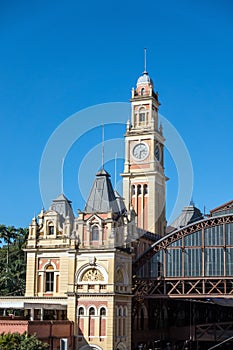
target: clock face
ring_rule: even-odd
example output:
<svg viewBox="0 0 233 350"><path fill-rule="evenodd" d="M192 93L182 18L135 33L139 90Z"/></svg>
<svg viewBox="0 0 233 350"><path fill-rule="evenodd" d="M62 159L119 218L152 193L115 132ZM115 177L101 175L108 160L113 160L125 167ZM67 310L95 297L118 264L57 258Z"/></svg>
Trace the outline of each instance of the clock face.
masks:
<svg viewBox="0 0 233 350"><path fill-rule="evenodd" d="M132 151L132 153L133 157L137 160L143 160L148 156L149 152L149 150L147 144L143 143L139 143L135 145Z"/></svg>
<svg viewBox="0 0 233 350"><path fill-rule="evenodd" d="M156 145L155 150L155 157L158 162L160 161L160 149L158 145Z"/></svg>

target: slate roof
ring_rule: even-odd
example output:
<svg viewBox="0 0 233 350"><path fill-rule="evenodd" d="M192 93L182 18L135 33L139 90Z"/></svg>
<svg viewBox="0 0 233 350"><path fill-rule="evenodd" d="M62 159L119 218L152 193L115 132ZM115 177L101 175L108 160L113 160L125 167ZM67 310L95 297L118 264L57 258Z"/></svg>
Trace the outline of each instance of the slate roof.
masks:
<svg viewBox="0 0 233 350"><path fill-rule="evenodd" d="M182 211L180 215L169 225L170 231L172 231L171 228L173 228L178 229L186 226L196 221L198 221L204 218L200 210L197 208L192 204L188 205L190 206L185 206Z"/></svg>
<svg viewBox="0 0 233 350"><path fill-rule="evenodd" d="M125 213L126 211L126 209L123 197L121 197L119 193L115 190L114 191L114 192L116 199L118 207L120 213Z"/></svg>
<svg viewBox="0 0 233 350"><path fill-rule="evenodd" d="M88 213L100 212L98 213L111 211L114 213L120 213L120 212L116 196L113 189L110 179L110 174L103 168L96 174L96 178L94 182L88 199L84 211Z"/></svg>
<svg viewBox="0 0 233 350"><path fill-rule="evenodd" d="M64 218L69 217L72 219L74 219L74 214L71 205L72 202L62 193L57 198L53 200L51 205L49 209L54 210L64 217Z"/></svg>

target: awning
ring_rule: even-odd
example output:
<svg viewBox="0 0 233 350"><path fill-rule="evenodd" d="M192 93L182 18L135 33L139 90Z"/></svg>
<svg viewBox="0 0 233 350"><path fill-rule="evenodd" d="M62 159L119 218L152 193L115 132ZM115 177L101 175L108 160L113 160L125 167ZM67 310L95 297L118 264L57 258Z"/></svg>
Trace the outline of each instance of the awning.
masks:
<svg viewBox="0 0 233 350"><path fill-rule="evenodd" d="M11 300L13 301L8 301L0 302L0 308L3 309L23 309L24 307L24 302L22 301L15 301Z"/></svg>
<svg viewBox="0 0 233 350"><path fill-rule="evenodd" d="M40 309L57 310L66 310L68 306L60 304L56 304L50 303L52 304L46 303L24 303L24 308L27 309Z"/></svg>

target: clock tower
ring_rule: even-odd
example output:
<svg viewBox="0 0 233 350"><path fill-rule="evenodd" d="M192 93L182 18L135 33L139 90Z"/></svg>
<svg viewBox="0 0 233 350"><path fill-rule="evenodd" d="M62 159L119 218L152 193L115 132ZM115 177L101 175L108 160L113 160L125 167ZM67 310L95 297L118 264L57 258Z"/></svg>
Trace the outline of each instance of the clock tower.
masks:
<svg viewBox="0 0 233 350"><path fill-rule="evenodd" d="M166 179L164 172L164 140L162 128L158 126L158 111L160 104L158 98L158 93L154 91L154 86L152 80L145 69L142 75L138 78L137 82L136 89L132 88L131 107L131 121L128 121L125 137L125 158L123 178L123 194L128 211L133 207L137 215L137 226L143 230L162 235L164 234L166 224L165 213L165 201Z"/></svg>

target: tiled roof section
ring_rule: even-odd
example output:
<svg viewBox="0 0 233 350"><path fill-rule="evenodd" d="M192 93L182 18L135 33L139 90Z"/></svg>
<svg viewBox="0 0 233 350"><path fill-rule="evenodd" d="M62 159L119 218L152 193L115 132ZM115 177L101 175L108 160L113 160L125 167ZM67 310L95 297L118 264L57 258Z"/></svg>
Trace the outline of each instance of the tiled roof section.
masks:
<svg viewBox="0 0 233 350"><path fill-rule="evenodd" d="M88 213L96 213L107 212L111 211L114 213L120 213L120 212L115 194L110 180L110 175L103 169L96 174L96 178L93 185L88 199L85 207L84 211Z"/></svg>
<svg viewBox="0 0 233 350"><path fill-rule="evenodd" d="M200 210L193 205L189 205L189 206L184 207L181 213L174 222L170 224L169 229L170 227L170 232L172 231L172 227L176 229L184 227L192 223L200 220L203 219L203 216Z"/></svg>
<svg viewBox="0 0 233 350"><path fill-rule="evenodd" d="M69 200L68 200L66 196L62 193L57 198L53 200L51 205L49 209L54 210L64 217L64 218L69 217L74 220L74 216L71 204L72 202Z"/></svg>

